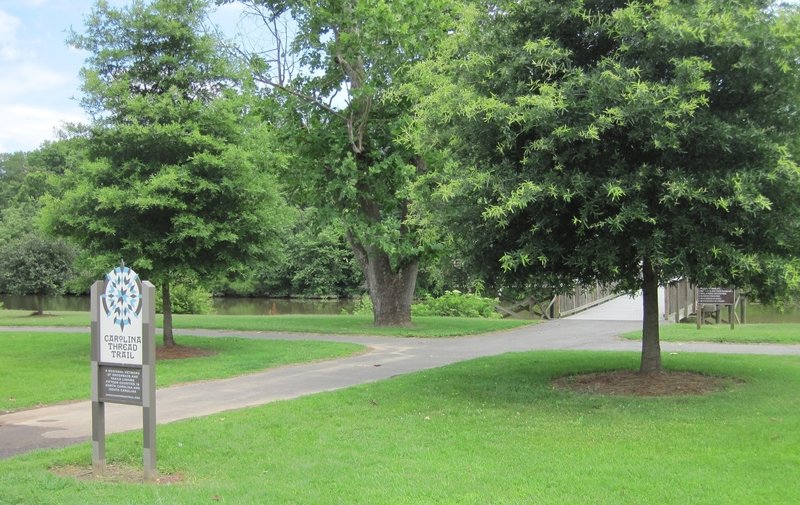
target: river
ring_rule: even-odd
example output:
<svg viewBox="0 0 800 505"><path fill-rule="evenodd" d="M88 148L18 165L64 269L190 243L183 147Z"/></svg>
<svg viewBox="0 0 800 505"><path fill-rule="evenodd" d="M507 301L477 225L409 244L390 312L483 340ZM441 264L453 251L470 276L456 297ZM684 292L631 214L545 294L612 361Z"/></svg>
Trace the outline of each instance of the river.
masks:
<svg viewBox="0 0 800 505"><path fill-rule="evenodd" d="M350 311L355 303L351 300L327 299L299 299L243 298L226 297L213 299L213 309L216 314L223 315L269 315L292 314L340 314L343 309ZM90 301L89 296L46 296L44 300L44 310L49 311L89 311ZM7 295L0 294L0 301L6 309L35 310L35 296Z"/></svg>

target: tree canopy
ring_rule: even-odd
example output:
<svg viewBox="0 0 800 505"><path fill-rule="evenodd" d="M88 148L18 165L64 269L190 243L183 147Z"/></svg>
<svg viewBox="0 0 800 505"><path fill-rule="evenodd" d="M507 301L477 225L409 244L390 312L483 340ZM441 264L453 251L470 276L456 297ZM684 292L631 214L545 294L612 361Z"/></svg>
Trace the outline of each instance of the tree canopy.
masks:
<svg viewBox="0 0 800 505"><path fill-rule="evenodd" d="M82 72L84 97L83 103L94 119L84 132L89 159L63 174L62 195L47 198L44 217L51 231L73 239L95 258L100 273L123 260L134 269L162 286L165 319L164 328L165 344L172 344L169 281L184 277L208 281L220 275L236 273L277 245L284 203L264 154L256 159L246 147L248 136L258 135L264 149L269 150L269 132L247 120L248 103L236 73L219 54L215 39L201 28L208 4L200 0L156 0L151 3L136 2L119 10L100 0L86 21L86 34L71 34L70 43L91 53Z"/></svg>
<svg viewBox="0 0 800 505"><path fill-rule="evenodd" d="M439 198L470 203L464 231L477 230L480 235L471 234L474 254L495 259L497 275L511 282L530 282L557 287L598 281L615 284L622 291L645 291L642 372L660 371L657 301L659 284L683 276L705 285L732 285L754 289L766 297L777 292L793 274L800 227L800 175L797 146L800 118L800 19L795 9L779 8L766 1L718 2L571 0L562 1L528 0L485 3L462 12L464 23L442 45L437 59L416 66L416 84L405 89L416 102L417 126L406 139L413 145L433 147L459 161L440 177Z"/></svg>
<svg viewBox="0 0 800 505"><path fill-rule="evenodd" d="M428 232L419 215L419 180L429 169L421 155L395 141L405 121L408 104L387 99L391 90L404 80L409 64L424 57L434 42L446 34L451 25L448 0L391 2L386 1L336 0L321 2L292 0L284 1L248 1L251 11L266 21L264 33L276 35L274 22L283 16L290 18L297 34L288 44L278 40L273 53L245 52L258 81L289 110L282 126L287 144L296 155L285 177L303 205L316 207L322 215L335 214L344 227L352 249L363 270L372 300L376 325L410 325L410 308L420 262L433 255L438 246L438 238ZM286 65L293 60L297 66Z"/></svg>

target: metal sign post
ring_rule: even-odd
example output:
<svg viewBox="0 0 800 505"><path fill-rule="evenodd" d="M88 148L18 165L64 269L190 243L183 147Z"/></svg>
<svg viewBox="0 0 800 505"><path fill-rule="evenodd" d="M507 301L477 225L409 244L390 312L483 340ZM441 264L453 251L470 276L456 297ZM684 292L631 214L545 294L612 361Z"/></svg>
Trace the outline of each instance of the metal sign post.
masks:
<svg viewBox="0 0 800 505"><path fill-rule="evenodd" d="M91 347L92 451L92 464L95 475L102 475L105 470L105 402L143 406L143 455L145 480L154 480L156 476L156 435L155 368L155 287L148 281L140 281L138 275L128 267L120 266L108 273L105 280L95 282L91 289L91 327L92 343Z"/></svg>

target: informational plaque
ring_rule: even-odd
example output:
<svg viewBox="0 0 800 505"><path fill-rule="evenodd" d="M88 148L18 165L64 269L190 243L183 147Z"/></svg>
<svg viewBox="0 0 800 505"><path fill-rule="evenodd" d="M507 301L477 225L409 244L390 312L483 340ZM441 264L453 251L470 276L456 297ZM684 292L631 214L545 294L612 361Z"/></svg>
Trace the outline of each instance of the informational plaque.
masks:
<svg viewBox="0 0 800 505"><path fill-rule="evenodd" d="M735 305L735 290L727 288L702 288L701 286L698 290L697 302L701 304L718 305Z"/></svg>
<svg viewBox="0 0 800 505"><path fill-rule="evenodd" d="M142 405L142 369L138 367L127 367L107 365L99 365L100 374L99 383L99 400L106 402L124 403L135 405Z"/></svg>

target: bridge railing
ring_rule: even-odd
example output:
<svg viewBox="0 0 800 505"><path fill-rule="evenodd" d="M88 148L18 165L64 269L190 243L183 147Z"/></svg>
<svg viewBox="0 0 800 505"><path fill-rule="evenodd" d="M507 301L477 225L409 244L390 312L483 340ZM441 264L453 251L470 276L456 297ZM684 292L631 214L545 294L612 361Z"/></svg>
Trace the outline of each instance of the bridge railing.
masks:
<svg viewBox="0 0 800 505"><path fill-rule="evenodd" d="M530 296L521 301L509 306L496 306L496 309L507 317L523 317L520 315L526 312L531 316L546 319L555 319L568 316L587 309L605 302L618 296L611 286L597 284L590 287L577 286L569 293L545 297Z"/></svg>
<svg viewBox="0 0 800 505"><path fill-rule="evenodd" d="M666 321L672 320L678 322L687 317L695 311L696 303L696 286L685 279L670 281L664 288L664 310L663 319Z"/></svg>

